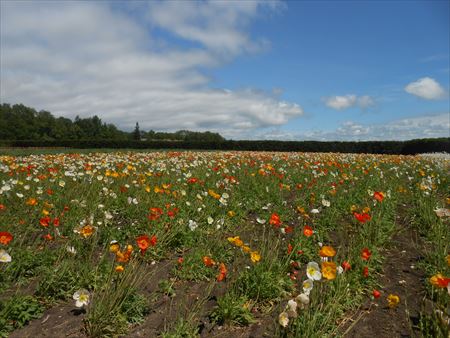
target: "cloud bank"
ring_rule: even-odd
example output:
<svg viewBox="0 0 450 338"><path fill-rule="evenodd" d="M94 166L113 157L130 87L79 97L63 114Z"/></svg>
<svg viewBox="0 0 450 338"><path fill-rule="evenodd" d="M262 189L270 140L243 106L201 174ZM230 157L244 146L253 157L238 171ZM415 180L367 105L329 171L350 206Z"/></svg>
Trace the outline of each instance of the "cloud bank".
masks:
<svg viewBox="0 0 450 338"><path fill-rule="evenodd" d="M181 129L220 131L224 136L235 135L257 128L284 125L292 118L303 115L303 109L296 103L283 101L276 95L253 89L231 91L226 89L212 89L210 80L203 70L220 66L241 54L260 52L269 46L265 39L249 36L248 25L262 13L281 10L282 4L276 1L248 1L227 3L211 1L194 2L180 1L140 3L133 9L141 14L138 21L132 11L120 11L103 2L2 2L1 7L1 102L22 103L67 117L100 115L103 120L131 130L137 120L142 129L170 130ZM156 34L155 30L163 31L167 36ZM181 44L172 41L174 38L185 42Z"/></svg>
<svg viewBox="0 0 450 338"><path fill-rule="evenodd" d="M394 120L388 123L378 124L368 124L352 121L348 121L344 122L334 130L329 131L317 130L301 133L290 132L273 129L250 138L256 138L286 140L307 140L330 141L343 141L347 140L360 141L393 140L407 140L421 138L425 138L448 137L450 128L450 112L439 114L419 116Z"/></svg>

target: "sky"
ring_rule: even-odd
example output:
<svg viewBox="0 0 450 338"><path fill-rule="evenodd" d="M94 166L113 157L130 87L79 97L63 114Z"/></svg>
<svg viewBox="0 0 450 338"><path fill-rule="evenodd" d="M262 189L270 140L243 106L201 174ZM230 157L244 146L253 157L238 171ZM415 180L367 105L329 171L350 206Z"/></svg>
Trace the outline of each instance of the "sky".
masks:
<svg viewBox="0 0 450 338"><path fill-rule="evenodd" d="M336 140L404 140L417 138L450 137L450 35L450 1L365 0L361 1L236 1L61 1L0 1L0 103L19 103L69 118L99 116L105 123L113 123L121 129L131 131L138 121L141 130L174 131L182 129L217 132L229 139Z"/></svg>

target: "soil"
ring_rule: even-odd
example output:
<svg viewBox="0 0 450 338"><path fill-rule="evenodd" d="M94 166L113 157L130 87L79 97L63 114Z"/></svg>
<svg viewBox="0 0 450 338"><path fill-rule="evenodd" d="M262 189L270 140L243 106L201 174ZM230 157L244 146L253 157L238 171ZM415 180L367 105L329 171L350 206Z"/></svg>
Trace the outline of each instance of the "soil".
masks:
<svg viewBox="0 0 450 338"><path fill-rule="evenodd" d="M391 241L391 246L387 248L383 254L385 258L383 265L383 274L380 280L381 286L381 298L369 300L344 323L341 332L345 337L352 338L375 337L379 338L410 337L420 337L420 332L417 328L420 314L423 309L425 295L424 284L424 273L417 268L418 263L422 258L420 254L421 241L416 232L408 226L404 220L397 216L397 231ZM388 307L386 298L390 293L400 296L400 302L398 306L392 309Z"/></svg>

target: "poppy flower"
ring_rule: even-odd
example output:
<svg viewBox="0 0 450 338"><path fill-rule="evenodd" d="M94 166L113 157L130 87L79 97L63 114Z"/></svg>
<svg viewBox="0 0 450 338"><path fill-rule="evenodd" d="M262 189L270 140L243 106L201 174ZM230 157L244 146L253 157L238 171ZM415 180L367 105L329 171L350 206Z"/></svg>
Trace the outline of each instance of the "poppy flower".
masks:
<svg viewBox="0 0 450 338"><path fill-rule="evenodd" d="M114 240L110 242L110 246L109 251L113 253L117 253L120 249L120 246L117 241Z"/></svg>
<svg viewBox="0 0 450 338"><path fill-rule="evenodd" d="M371 253L368 248L364 248L361 252L361 258L366 261L371 257Z"/></svg>
<svg viewBox="0 0 450 338"><path fill-rule="evenodd" d="M334 248L330 246L323 246L320 251L319 254L321 257L334 257L336 254L336 252Z"/></svg>
<svg viewBox="0 0 450 338"><path fill-rule="evenodd" d="M119 262L127 262L130 260L132 252L133 252L133 247L132 245L128 245L125 251L120 251L120 250L116 252L116 261Z"/></svg>
<svg viewBox="0 0 450 338"><path fill-rule="evenodd" d="M60 219L56 217L56 218L53 219L53 222L52 222L55 227L58 227L60 224Z"/></svg>
<svg viewBox="0 0 450 338"><path fill-rule="evenodd" d="M269 223L269 224L274 225L277 229L281 224L282 223L280 218L278 214L277 213L273 213L270 218Z"/></svg>
<svg viewBox="0 0 450 338"><path fill-rule="evenodd" d="M29 198L26 203L28 205L33 206L37 204L37 199L33 198Z"/></svg>
<svg viewBox="0 0 450 338"><path fill-rule="evenodd" d="M287 252L288 255L292 253L293 249L292 243L291 245L289 242Z"/></svg>
<svg viewBox="0 0 450 338"><path fill-rule="evenodd" d="M367 278L369 275L369 270L367 266L365 266L364 268L363 266L363 270L362 273L363 277Z"/></svg>
<svg viewBox="0 0 450 338"><path fill-rule="evenodd" d="M12 234L8 232L0 232L0 244L7 245L13 238Z"/></svg>
<svg viewBox="0 0 450 338"><path fill-rule="evenodd" d="M217 281L219 282L225 279L227 274L227 270L225 265L224 263L220 263L219 268L219 275L217 277Z"/></svg>
<svg viewBox="0 0 450 338"><path fill-rule="evenodd" d="M287 313L283 311L279 315L278 321L281 326L285 328L289 323L289 317Z"/></svg>
<svg viewBox="0 0 450 338"><path fill-rule="evenodd" d="M5 208L7 207L3 204L0 204L0 211L7 209Z"/></svg>
<svg viewBox="0 0 450 338"><path fill-rule="evenodd" d="M373 297L376 299L380 297L381 295L380 291L376 290L375 288L372 293Z"/></svg>
<svg viewBox="0 0 450 338"><path fill-rule="evenodd" d="M379 202L382 202L384 198L384 193L375 191L373 195L373 198Z"/></svg>
<svg viewBox="0 0 450 338"><path fill-rule="evenodd" d="M11 257L4 249L0 249L0 262L3 263L7 263L11 262Z"/></svg>
<svg viewBox="0 0 450 338"><path fill-rule="evenodd" d="M308 237L312 236L314 232L312 228L313 227L311 227L307 225L305 226L304 226L303 230L303 234L307 237Z"/></svg>
<svg viewBox="0 0 450 338"><path fill-rule="evenodd" d="M88 237L92 236L95 231L95 227L94 227L91 225L84 225L79 231L80 235L84 237L84 238L88 238Z"/></svg>
<svg viewBox="0 0 450 338"><path fill-rule="evenodd" d="M365 213L361 213L353 212L354 216L359 222L363 224L371 220L371 216L369 214Z"/></svg>
<svg viewBox="0 0 450 338"><path fill-rule="evenodd" d="M47 235L43 235L42 238L49 241L53 240L53 236L50 234L45 234Z"/></svg>
<svg viewBox="0 0 450 338"><path fill-rule="evenodd" d="M124 271L124 267L122 265L118 265L115 267L115 271L119 273L123 272Z"/></svg>
<svg viewBox="0 0 450 338"><path fill-rule="evenodd" d="M48 227L50 222L51 222L51 218L48 216L44 216L46 217L41 218L39 222L41 226L46 227Z"/></svg>
<svg viewBox="0 0 450 338"><path fill-rule="evenodd" d="M302 285L303 291L305 294L309 295L309 294L313 288L314 284L314 280L309 278L304 281L303 281Z"/></svg>
<svg viewBox="0 0 450 338"><path fill-rule="evenodd" d="M446 288L449 284L450 282L450 278L447 278L442 275L443 274L438 273L430 278L430 283L434 286L440 288Z"/></svg>
<svg viewBox="0 0 450 338"><path fill-rule="evenodd" d="M149 236L145 235L142 235L136 238L136 240L137 244L140 249L141 253L144 254L146 250L147 250L150 245L150 240Z"/></svg>
<svg viewBox="0 0 450 338"><path fill-rule="evenodd" d="M239 236L234 236L236 237L228 237L227 240L231 243L237 246L238 247L242 247L244 244L242 240L241 240Z"/></svg>
<svg viewBox="0 0 450 338"><path fill-rule="evenodd" d="M212 258L208 256L204 256L202 259L205 266L210 267L215 265L216 263Z"/></svg>
<svg viewBox="0 0 450 338"><path fill-rule="evenodd" d="M332 280L336 278L337 267L335 262L322 262L322 267L321 265L322 271L322 276L328 280Z"/></svg>
<svg viewBox="0 0 450 338"><path fill-rule="evenodd" d="M314 280L320 280L322 277L318 263L314 262L309 262L307 266L307 268L306 272L309 279Z"/></svg>
<svg viewBox="0 0 450 338"><path fill-rule="evenodd" d="M252 251L250 254L251 261L254 263L260 262L261 258L260 254L256 251Z"/></svg>
<svg viewBox="0 0 450 338"><path fill-rule="evenodd" d="M400 297L398 295L390 294L389 295L387 298L389 308L394 308L398 305L400 301Z"/></svg>
<svg viewBox="0 0 450 338"><path fill-rule="evenodd" d="M351 270L351 266L349 262L347 261L343 261L341 265L344 270L344 271L348 271Z"/></svg>
<svg viewBox="0 0 450 338"><path fill-rule="evenodd" d="M90 299L90 295L88 291L84 289L83 289L76 291L73 295L73 299L76 301L75 306L80 308L84 306L89 304Z"/></svg>

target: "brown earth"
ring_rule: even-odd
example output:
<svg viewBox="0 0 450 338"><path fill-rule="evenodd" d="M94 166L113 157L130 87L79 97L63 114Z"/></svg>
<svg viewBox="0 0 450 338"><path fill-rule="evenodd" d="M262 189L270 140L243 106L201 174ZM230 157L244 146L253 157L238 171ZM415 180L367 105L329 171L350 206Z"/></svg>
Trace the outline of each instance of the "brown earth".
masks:
<svg viewBox="0 0 450 338"><path fill-rule="evenodd" d="M344 323L341 333L346 337L353 338L375 337L379 338L410 337L420 337L420 332L416 326L418 322L425 296L424 283L424 274L417 268L417 264L422 258L420 254L420 239L415 231L412 230L399 215L397 221L398 227L397 232L392 238L390 246L386 248L384 253L383 274L380 280L381 288L381 298L369 300ZM400 303L395 309L388 308L386 298L390 293L400 296Z"/></svg>

